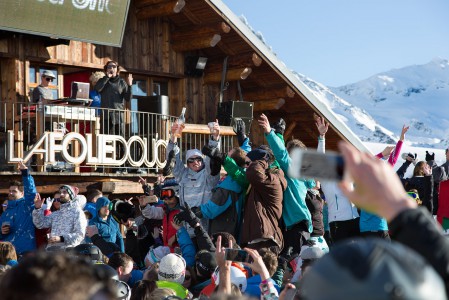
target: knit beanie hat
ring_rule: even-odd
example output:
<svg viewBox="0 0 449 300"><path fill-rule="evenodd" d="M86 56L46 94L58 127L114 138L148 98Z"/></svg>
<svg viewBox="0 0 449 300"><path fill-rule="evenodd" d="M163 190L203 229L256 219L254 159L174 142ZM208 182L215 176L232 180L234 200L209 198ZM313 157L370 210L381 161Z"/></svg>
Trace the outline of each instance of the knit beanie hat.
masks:
<svg viewBox="0 0 449 300"><path fill-rule="evenodd" d="M185 276L186 263L184 259L179 255L174 253L170 253L162 258L159 265L158 279L168 281L175 282L181 284L184 282Z"/></svg>
<svg viewBox="0 0 449 300"><path fill-rule="evenodd" d="M76 196L75 191L73 187L69 185L63 185L59 188L65 190L66 190L69 196L70 200L73 200L75 197Z"/></svg>
<svg viewBox="0 0 449 300"><path fill-rule="evenodd" d="M197 253L196 258L196 267L197 271L201 276L205 278L209 278L214 271L217 266L217 263L215 258L215 254L206 250L202 250Z"/></svg>
<svg viewBox="0 0 449 300"><path fill-rule="evenodd" d="M170 253L170 248L166 246L161 246L154 248L150 248L145 258L145 261L147 261L151 264L153 264L161 261L161 259L165 256Z"/></svg>

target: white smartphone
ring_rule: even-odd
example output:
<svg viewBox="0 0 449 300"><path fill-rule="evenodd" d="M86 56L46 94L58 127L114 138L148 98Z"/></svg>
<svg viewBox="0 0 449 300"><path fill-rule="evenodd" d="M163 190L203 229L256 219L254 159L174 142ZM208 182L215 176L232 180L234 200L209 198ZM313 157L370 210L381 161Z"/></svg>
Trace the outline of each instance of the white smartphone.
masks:
<svg viewBox="0 0 449 300"><path fill-rule="evenodd" d="M344 161L342 156L336 152L328 151L326 153L322 153L312 150L294 149L290 155L292 161L288 172L290 177L295 178L310 178L325 181L341 181L344 176Z"/></svg>

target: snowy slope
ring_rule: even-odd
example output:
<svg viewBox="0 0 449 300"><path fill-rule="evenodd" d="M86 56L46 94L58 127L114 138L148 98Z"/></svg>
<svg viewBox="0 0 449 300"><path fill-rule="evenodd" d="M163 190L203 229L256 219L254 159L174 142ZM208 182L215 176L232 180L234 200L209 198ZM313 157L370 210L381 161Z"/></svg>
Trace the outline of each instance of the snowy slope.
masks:
<svg viewBox="0 0 449 300"><path fill-rule="evenodd" d="M398 135L403 124L412 125L407 138L413 145L437 148L444 148L449 146L449 60L437 58L427 64L410 66L381 73L359 82L336 88L330 88L330 90L353 105L361 108L374 118L376 122ZM373 131L374 135L370 141L374 141L377 134Z"/></svg>

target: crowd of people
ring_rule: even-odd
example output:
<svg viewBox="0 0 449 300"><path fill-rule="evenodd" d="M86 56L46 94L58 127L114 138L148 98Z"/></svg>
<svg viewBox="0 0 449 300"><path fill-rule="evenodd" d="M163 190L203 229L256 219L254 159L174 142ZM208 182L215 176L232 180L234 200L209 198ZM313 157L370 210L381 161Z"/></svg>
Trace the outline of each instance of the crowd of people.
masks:
<svg viewBox="0 0 449 300"><path fill-rule="evenodd" d="M234 127L239 145L224 154L220 148L220 125L215 121L208 143L201 149L188 149L183 162L175 133L182 131L182 126L174 122L167 148L167 164L155 183L149 183L141 177L142 193L135 196L135 201L107 198L100 190L89 190L83 195L73 185L62 185L53 197L44 198L37 193L33 177L24 163L17 164L23 180L10 183L8 200L2 203L0 246L0 288L3 299L244 299L252 298L275 299L446 299L449 291L449 242L432 216L438 211L439 184L448 179L449 152L446 148L446 164L436 166L434 154L428 152L424 161L418 161L416 154L404 153L404 162L395 175L392 168L401 156L401 148L409 128L404 125L396 146L390 146L374 157L358 151L345 142L339 145L348 175L341 182L291 177L292 151L307 148L299 139L284 140L285 121L281 119L271 123L263 113L257 121L267 140L267 145L253 146L246 134L245 122L237 119ZM329 126L322 117L314 115L317 131L317 151L325 153L325 139ZM414 164L413 178L404 178L407 168Z"/></svg>

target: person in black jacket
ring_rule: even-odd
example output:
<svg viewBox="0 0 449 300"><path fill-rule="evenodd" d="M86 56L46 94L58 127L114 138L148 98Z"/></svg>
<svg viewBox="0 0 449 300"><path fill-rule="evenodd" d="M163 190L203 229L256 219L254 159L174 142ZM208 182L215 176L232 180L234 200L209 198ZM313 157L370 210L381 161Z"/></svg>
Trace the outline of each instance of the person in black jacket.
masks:
<svg viewBox="0 0 449 300"><path fill-rule="evenodd" d="M340 183L340 187L345 195L355 204L362 209L366 209L384 218L388 221L392 240L399 242L414 250L427 260L430 265L436 270L443 280L446 288L446 296L449 295L449 240L442 233L429 213L424 210L418 209L415 201L407 195L402 186L400 181L386 164L371 158L370 154L363 154L347 143L341 143L339 146L344 158L346 170L354 181L354 190L349 182L344 181Z"/></svg>

